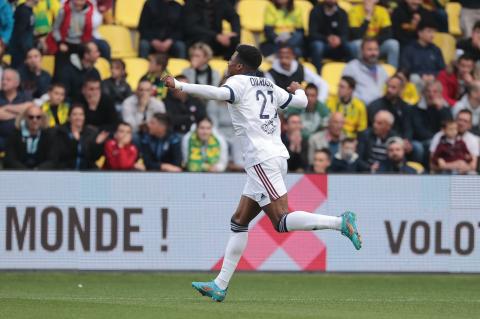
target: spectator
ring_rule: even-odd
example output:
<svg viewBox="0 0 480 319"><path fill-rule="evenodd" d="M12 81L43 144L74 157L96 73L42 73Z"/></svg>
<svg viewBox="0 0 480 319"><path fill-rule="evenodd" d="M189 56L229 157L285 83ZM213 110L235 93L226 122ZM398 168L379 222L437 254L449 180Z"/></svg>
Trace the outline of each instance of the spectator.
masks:
<svg viewBox="0 0 480 319"><path fill-rule="evenodd" d="M126 80L127 75L126 72L126 67L125 62L119 59L115 59L111 61L111 77L107 79L102 81L102 90L104 95L110 99L114 101L117 112L121 112L121 106L125 99L132 95L132 91L130 86Z"/></svg>
<svg viewBox="0 0 480 319"><path fill-rule="evenodd" d="M274 61L272 67L265 76L273 81L278 86L285 89L289 86L291 82L295 81L300 83L305 82L315 84L319 90L318 100L324 103L328 95L328 84L318 75L298 62L292 48L287 46L283 46L278 51L277 56Z"/></svg>
<svg viewBox="0 0 480 319"><path fill-rule="evenodd" d="M450 1L448 0L423 0L423 7L427 10L432 13L432 20L436 25L439 32L445 33L449 33L448 17L447 13L445 9L445 5Z"/></svg>
<svg viewBox="0 0 480 319"><path fill-rule="evenodd" d="M34 34L38 42L38 47L43 51L47 50L46 42L46 38L48 34L52 31L54 21L58 15L59 11L62 6L60 0L39 0L33 9L35 19L34 30Z"/></svg>
<svg viewBox="0 0 480 319"><path fill-rule="evenodd" d="M96 0L98 13L99 12L102 16L104 25L105 24L114 24L113 10L114 0Z"/></svg>
<svg viewBox="0 0 480 319"><path fill-rule="evenodd" d="M172 124L173 131L180 134L184 134L188 132L193 124L199 120L206 117L206 109L203 103L197 99L180 90L171 90L168 94L165 103L166 109ZM186 76L180 76L175 79L182 82L188 83Z"/></svg>
<svg viewBox="0 0 480 319"><path fill-rule="evenodd" d="M472 125L472 113L468 110L465 109L458 112L456 119L458 134L466 146L468 151L472 158L471 162L463 161L457 161L453 164L449 164L450 168L462 173L475 171L477 167L478 162L478 158L480 154L480 149L479 137L470 132ZM437 148L444 133L445 132L441 131L434 136L430 145L430 153L433 154ZM435 171L435 166L433 166L433 167Z"/></svg>
<svg viewBox="0 0 480 319"><path fill-rule="evenodd" d="M404 0L399 3L397 8L393 11L392 18L392 24L394 37L399 41L401 47L404 47L417 39L417 29L421 21L432 21L433 17L432 12L426 9L422 5L422 0Z"/></svg>
<svg viewBox="0 0 480 319"><path fill-rule="evenodd" d="M367 111L364 103L352 95L356 86L355 80L349 76L343 76L340 81L338 87L338 92L337 96L330 96L327 101L327 106L330 110L330 112L339 112L343 114L345 119L343 129L346 136L355 138L357 134L367 128Z"/></svg>
<svg viewBox="0 0 480 319"><path fill-rule="evenodd" d="M66 0L59 12L54 23L53 28L47 37L46 42L49 54L55 54L55 68L54 77L57 78L60 76L60 71L69 63L70 55L76 53L82 57L83 46L82 43L86 43L93 40L93 18L95 9L93 4L87 0Z"/></svg>
<svg viewBox="0 0 480 319"><path fill-rule="evenodd" d="M304 36L303 23L303 13L300 7L294 5L294 0L273 0L267 4L264 14L264 41L261 43L260 48L264 56L269 56L277 52L280 46L287 45L291 47L297 56L303 56L303 40Z"/></svg>
<svg viewBox="0 0 480 319"><path fill-rule="evenodd" d="M410 79L417 87L419 91L421 91L425 83L434 79L440 71L444 69L445 65L441 51L433 42L435 28L427 22L422 21L419 25L417 31L418 37L417 41L413 42L403 50L400 64L402 69L406 70L410 75Z"/></svg>
<svg viewBox="0 0 480 319"><path fill-rule="evenodd" d="M181 138L171 130L169 120L167 114L156 113L148 122L148 132L142 133L140 141L140 148L145 165L147 170L153 170L165 172L181 172L182 155L181 146Z"/></svg>
<svg viewBox="0 0 480 319"><path fill-rule="evenodd" d="M15 130L15 118L22 113L33 104L30 100L20 89L20 77L17 71L13 69L8 68L3 71L1 82L2 82L0 94L0 151L4 150L7 137Z"/></svg>
<svg viewBox="0 0 480 319"><path fill-rule="evenodd" d="M331 114L328 124L328 126L326 130L318 132L310 136L308 143L308 160L310 165L313 165L314 155L315 151L324 148L329 150L331 154L336 154L339 149L340 141L346 137L343 132L344 120L343 113L336 112Z"/></svg>
<svg viewBox="0 0 480 319"><path fill-rule="evenodd" d="M153 96L160 100L164 99L166 96L168 91L163 82L162 79L166 74L167 67L168 61L168 55L162 53L158 53L149 55L149 65L148 72L141 79L146 79L152 83L153 89L152 87Z"/></svg>
<svg viewBox="0 0 480 319"><path fill-rule="evenodd" d="M99 130L103 130L113 132L118 123L118 117L112 100L102 94L100 80L93 78L95 79L87 79L82 88L82 97L80 101L84 106L85 114L85 124L93 126Z"/></svg>
<svg viewBox="0 0 480 319"><path fill-rule="evenodd" d="M465 174L470 172L470 167L469 163L472 162L472 156L468 150L465 143L462 138L458 133L457 122L453 120L450 120L443 123L441 136L437 146L431 157L431 163L432 171L447 173L455 173Z"/></svg>
<svg viewBox="0 0 480 319"><path fill-rule="evenodd" d="M456 103L452 111L455 118L457 117L459 113L463 110L467 110L471 112L472 116L472 129L470 129L475 135L480 135L480 81L474 80L467 88L467 94L463 96L461 100Z"/></svg>
<svg viewBox="0 0 480 319"><path fill-rule="evenodd" d="M304 110L297 108L291 108L287 109L287 117L291 114L299 114L301 118L303 125L302 135L307 141L310 135L322 129L324 129L327 125L330 112L327 106L318 100L318 89L316 85L309 83L305 89L306 96L308 101L307 106Z"/></svg>
<svg viewBox="0 0 480 319"><path fill-rule="evenodd" d="M0 80L2 77L4 69L8 68L8 65L4 60L5 49L6 50L5 44L0 41ZM0 90L2 89L1 84L1 80L0 83Z"/></svg>
<svg viewBox="0 0 480 319"><path fill-rule="evenodd" d="M10 169L53 169L56 165L56 154L54 137L51 131L46 129L46 118L42 111L38 107L31 105L25 111L16 121L16 129L10 136L7 142L6 151L6 155L4 163L5 168Z"/></svg>
<svg viewBox="0 0 480 319"><path fill-rule="evenodd" d="M414 83L410 82L409 79L410 78L409 73L404 70L397 70L396 74L394 75L398 77L403 80L401 81L404 83L403 88L401 95L402 98L407 104L412 105L416 105L420 100L420 96L416 87Z"/></svg>
<svg viewBox="0 0 480 319"><path fill-rule="evenodd" d="M425 149L427 149L434 134L441 129L441 123L452 118L450 108L448 104L442 96L442 87L441 83L437 81L427 83L424 89L422 98L418 105L414 110L412 117L413 119L414 135L414 139L423 143Z"/></svg>
<svg viewBox="0 0 480 319"><path fill-rule="evenodd" d="M371 169L368 164L360 159L358 154L356 151L356 147L357 141L352 138L345 138L341 143L340 150L334 156L330 168L330 172L335 173L354 173L367 172Z"/></svg>
<svg viewBox="0 0 480 319"><path fill-rule="evenodd" d="M126 99L123 103L122 108L122 116L124 121L130 125L134 134L136 134L147 129L147 122L152 118L155 113L166 113L164 102L151 96L152 89L152 85L148 80L144 79L139 82L139 83L135 94Z"/></svg>
<svg viewBox="0 0 480 319"><path fill-rule="evenodd" d="M69 117L69 121L65 124L59 127L56 131L56 142L59 154L58 157L58 167L61 169L78 170L97 169L96 162L102 154L103 148L103 144L108 137L108 132L103 131L98 134L96 129L85 124L85 114L83 105L75 103L70 107Z"/></svg>
<svg viewBox="0 0 480 319"><path fill-rule="evenodd" d="M476 22L480 20L480 2L476 0L457 0L462 6L460 22L464 37L470 37L472 28Z"/></svg>
<svg viewBox="0 0 480 319"><path fill-rule="evenodd" d="M373 37L377 38L380 45L379 49L379 54L387 57L387 62L396 67L398 66L399 58L399 50L400 50L398 41L392 38L392 30L390 16L387 10L383 7L377 5L378 0L364 0L362 4L357 5L351 8L349 12L349 21L352 40L351 45L354 57L360 58L365 55L361 55L362 39L369 37Z"/></svg>
<svg viewBox="0 0 480 319"><path fill-rule="evenodd" d="M12 34L14 26L14 22L13 13L12 7L8 0L0 0L0 44L6 46L9 44Z"/></svg>
<svg viewBox="0 0 480 319"><path fill-rule="evenodd" d="M224 172L228 163L228 146L224 138L215 131L212 121L208 117L204 117L196 122L195 128L192 125L192 130L183 137L182 142L182 150L184 161L184 165L187 171L194 172Z"/></svg>
<svg viewBox="0 0 480 319"><path fill-rule="evenodd" d="M42 55L39 49L35 48L30 48L27 52L25 64L20 67L18 71L20 75L21 81L21 86L24 92L28 95L33 98L39 98L47 92L51 82L51 77L49 73L42 69Z"/></svg>
<svg viewBox="0 0 480 319"><path fill-rule="evenodd" d="M117 127L116 131L113 138L106 141L104 147L105 162L103 168L105 170L145 170L144 164L136 163L138 158L138 149L132 142L132 128L127 122L120 122Z"/></svg>
<svg viewBox="0 0 480 319"><path fill-rule="evenodd" d="M76 55L72 56L71 62L66 65L59 75L58 81L64 85L67 91L67 96L70 101L75 101L79 99L82 88L86 79L98 79L100 82L100 75L98 71L95 67L95 64L99 57L99 53L97 45L93 42L88 42L78 50L81 52L78 54L79 60Z"/></svg>
<svg viewBox="0 0 480 319"><path fill-rule="evenodd" d="M188 46L198 42L203 42L209 45L213 50L215 55L220 55L227 59L232 55L240 41L240 20L238 15L235 10L229 2L221 0L212 0L208 1L202 0L189 0L184 7L185 17L184 21L185 25L185 36ZM230 24L232 32L227 33L222 33L223 28L222 23L223 19Z"/></svg>
<svg viewBox="0 0 480 319"><path fill-rule="evenodd" d="M381 162L377 173L385 173L408 174L418 174L417 170L410 165L407 161L405 157L405 148L404 141L399 137L392 137L386 141L387 147L387 160Z"/></svg>
<svg viewBox="0 0 480 319"><path fill-rule="evenodd" d="M309 21L309 36L312 62L320 75L322 67L322 60L326 57L338 60L348 61L352 58L349 45L348 44L349 30L347 13L338 5L337 0L327 0L322 3L317 3L310 14Z"/></svg>
<svg viewBox="0 0 480 319"><path fill-rule="evenodd" d="M55 83L50 86L48 93L48 97L46 101L42 103L40 107L46 116L48 122L48 126L52 128L65 124L68 120L69 108L69 104L65 102L66 91L64 86L59 83Z"/></svg>
<svg viewBox="0 0 480 319"><path fill-rule="evenodd" d="M324 149L315 150L313 160L313 164L312 169L313 173L318 174L327 174L328 171L331 164L331 156L330 151L326 148L322 148Z"/></svg>
<svg viewBox="0 0 480 319"><path fill-rule="evenodd" d="M14 13L14 26L11 39L8 48L12 58L11 66L16 69L22 66L25 60L27 51L34 46L34 19L33 8L39 0L27 0L17 7Z"/></svg>
<svg viewBox="0 0 480 319"><path fill-rule="evenodd" d="M148 0L144 4L139 23L138 30L140 33L140 42L139 55L146 59L150 53L163 53L180 58L186 58L186 47L183 41L183 9L181 5L175 1L163 0Z"/></svg>
<svg viewBox="0 0 480 319"><path fill-rule="evenodd" d="M450 68L440 71L437 78L442 84L443 90L443 96L450 106L452 106L464 95L466 91L466 87L471 84L474 80L475 62L473 58L465 55L462 55L458 60L455 65Z"/></svg>
<svg viewBox="0 0 480 319"><path fill-rule="evenodd" d="M380 164L387 159L387 148L386 141L390 138L395 135L392 129L394 122L394 117L390 112L382 110L376 113L372 127L366 130L359 135L358 142L358 153L361 159L369 164L372 171L374 172L378 170Z"/></svg>
<svg viewBox="0 0 480 319"><path fill-rule="evenodd" d="M209 62L213 56L213 51L207 44L199 42L191 46L189 50L189 54L190 62L191 66L183 70L182 73L188 80L189 83L201 84L208 85L219 86L221 78L217 71L213 70L209 64Z"/></svg>
<svg viewBox="0 0 480 319"><path fill-rule="evenodd" d="M477 21L474 25L471 33L471 37L467 38L461 39L457 42L457 49L463 54L473 57L476 62L480 61L480 21Z"/></svg>
<svg viewBox="0 0 480 319"><path fill-rule="evenodd" d="M356 86L354 94L367 105L382 96L384 88L388 75L382 66L378 63L379 53L378 41L372 38L367 38L363 40L361 47L362 57L351 61L347 64L343 72L343 75L352 77L356 82Z"/></svg>
<svg viewBox="0 0 480 319"><path fill-rule="evenodd" d="M97 0L91 0L95 8L92 19L92 40L97 46L101 57L102 57L109 61L111 60L111 50L109 45L107 41L103 39L98 29L104 24L103 18L101 14L97 8ZM111 0L105 0L108 1L113 1Z"/></svg>
<svg viewBox="0 0 480 319"><path fill-rule="evenodd" d="M286 125L286 131L282 135L282 140L286 147L289 153L290 157L288 161L288 170L295 172L301 172L305 171L308 167L308 140L302 137L301 131L303 127L302 123L301 118L298 114L292 114L287 118Z"/></svg>

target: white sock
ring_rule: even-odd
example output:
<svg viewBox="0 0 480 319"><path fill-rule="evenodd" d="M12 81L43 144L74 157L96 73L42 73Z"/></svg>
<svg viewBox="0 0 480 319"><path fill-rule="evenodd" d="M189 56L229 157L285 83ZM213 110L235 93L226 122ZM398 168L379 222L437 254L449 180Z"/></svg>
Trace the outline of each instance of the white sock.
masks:
<svg viewBox="0 0 480 319"><path fill-rule="evenodd" d="M222 289L226 289L231 278L244 251L247 245L248 237L248 230L243 232L232 232L227 245L223 262L222 267L220 272L214 281L217 286Z"/></svg>
<svg viewBox="0 0 480 319"><path fill-rule="evenodd" d="M295 211L287 214L283 222L286 223L286 231L307 230L321 230L326 229L341 230L342 219L341 217L324 215L310 213L302 211Z"/></svg>

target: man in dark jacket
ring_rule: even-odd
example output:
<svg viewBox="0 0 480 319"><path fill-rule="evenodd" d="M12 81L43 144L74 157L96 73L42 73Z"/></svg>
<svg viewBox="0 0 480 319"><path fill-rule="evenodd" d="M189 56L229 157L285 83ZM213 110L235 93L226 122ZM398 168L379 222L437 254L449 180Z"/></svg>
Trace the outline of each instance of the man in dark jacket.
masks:
<svg viewBox="0 0 480 319"><path fill-rule="evenodd" d="M240 20L238 15L235 10L229 2L222 0L188 0L185 5L185 13L184 17L185 29L185 35L188 46L198 42L206 42L213 50L215 55L219 55L224 56L227 60L232 55L240 41ZM225 20L230 23L232 32L228 33L222 33L222 21Z"/></svg>
<svg viewBox="0 0 480 319"><path fill-rule="evenodd" d="M399 137L391 137L387 142L387 160L381 163L377 173L386 173L409 174L419 174L406 160L405 156L405 152L403 140Z"/></svg>
<svg viewBox="0 0 480 319"><path fill-rule="evenodd" d="M169 92L164 102L166 107L167 114L168 114L172 125L173 131L177 133L184 134L190 130L191 125L198 120L203 118L207 115L205 105L199 100L180 90L174 90ZM184 82L188 82L185 76L182 75L175 78L178 80Z"/></svg>
<svg viewBox="0 0 480 319"><path fill-rule="evenodd" d="M432 13L422 6L422 0L404 0L399 3L397 8L394 11L392 15L392 21L393 35L399 42L402 47L407 45L416 40L417 36L417 27L421 21L433 21Z"/></svg>
<svg viewBox="0 0 480 319"><path fill-rule="evenodd" d="M45 122L45 116L41 109L35 106L31 106L26 110L24 118L19 125L20 127L14 131L7 141L6 154L4 165L6 169L51 169L55 168L57 158L54 137L51 130L41 128Z"/></svg>
<svg viewBox="0 0 480 319"><path fill-rule="evenodd" d="M140 150L146 169L167 172L181 172L182 153L181 152L181 139L179 135L171 131L168 116L157 112L148 122L148 132L142 134L140 138Z"/></svg>
<svg viewBox="0 0 480 319"><path fill-rule="evenodd" d="M140 44L139 55L145 59L150 52L163 53L167 53L172 56L180 58L186 58L186 48L183 39L183 8L178 2L167 0L147 0L142 11L138 28L140 35Z"/></svg>
<svg viewBox="0 0 480 319"><path fill-rule="evenodd" d="M324 57L347 61L351 60L351 53L348 44L349 29L348 26L348 17L346 12L337 5L337 0L326 0L322 3L317 3L310 14L309 23L309 35L312 61L320 74L322 66L322 61Z"/></svg>
<svg viewBox="0 0 480 319"><path fill-rule="evenodd" d="M368 172L370 169L369 164L360 159L358 153L356 153L356 147L357 141L352 138L347 138L342 141L340 151L335 154L332 161L329 171L333 173L353 173Z"/></svg>
<svg viewBox="0 0 480 319"><path fill-rule="evenodd" d="M464 55L465 54L474 58L476 62L480 61L480 21L477 21L474 26L472 32L472 34L470 38L462 39L461 38L457 44L457 49L462 50Z"/></svg>
<svg viewBox="0 0 480 319"><path fill-rule="evenodd" d="M35 48L32 48L28 50L26 57L25 64L20 67L18 71L20 75L21 79L21 86L24 92L28 95L33 98L39 98L46 93L47 93L51 82L51 77L49 73L42 69L42 55L39 49Z"/></svg>

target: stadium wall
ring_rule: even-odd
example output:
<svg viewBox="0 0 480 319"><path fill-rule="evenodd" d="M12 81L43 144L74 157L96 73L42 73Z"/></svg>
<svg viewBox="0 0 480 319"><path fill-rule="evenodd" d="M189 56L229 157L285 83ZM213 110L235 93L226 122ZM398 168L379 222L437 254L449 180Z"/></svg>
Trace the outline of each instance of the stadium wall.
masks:
<svg viewBox="0 0 480 319"><path fill-rule="evenodd" d="M1 172L0 181L0 269L155 270L214 270L220 268L222 255L229 233L229 219L237 204L246 177L241 174L182 174L41 172L31 173ZM250 225L249 245L238 267L243 270L296 271L408 272L480 272L480 178L471 176L329 176L292 174L287 177L290 209L337 215L347 209L357 211L364 244L363 250L356 252L348 240L334 231L304 232L276 234L263 213Z"/></svg>

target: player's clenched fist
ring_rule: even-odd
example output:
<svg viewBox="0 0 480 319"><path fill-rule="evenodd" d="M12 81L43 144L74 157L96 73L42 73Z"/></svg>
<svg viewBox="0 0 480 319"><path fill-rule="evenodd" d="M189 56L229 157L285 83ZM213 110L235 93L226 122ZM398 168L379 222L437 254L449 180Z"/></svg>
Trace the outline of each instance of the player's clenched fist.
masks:
<svg viewBox="0 0 480 319"><path fill-rule="evenodd" d="M295 82L291 82L291 84L287 87L287 91L291 93L294 93L296 90L301 89L302 89L302 85L301 87L300 83L293 81Z"/></svg>
<svg viewBox="0 0 480 319"><path fill-rule="evenodd" d="M162 79L165 84L166 87L171 88L175 88L175 81L174 77L170 76L167 76Z"/></svg>

